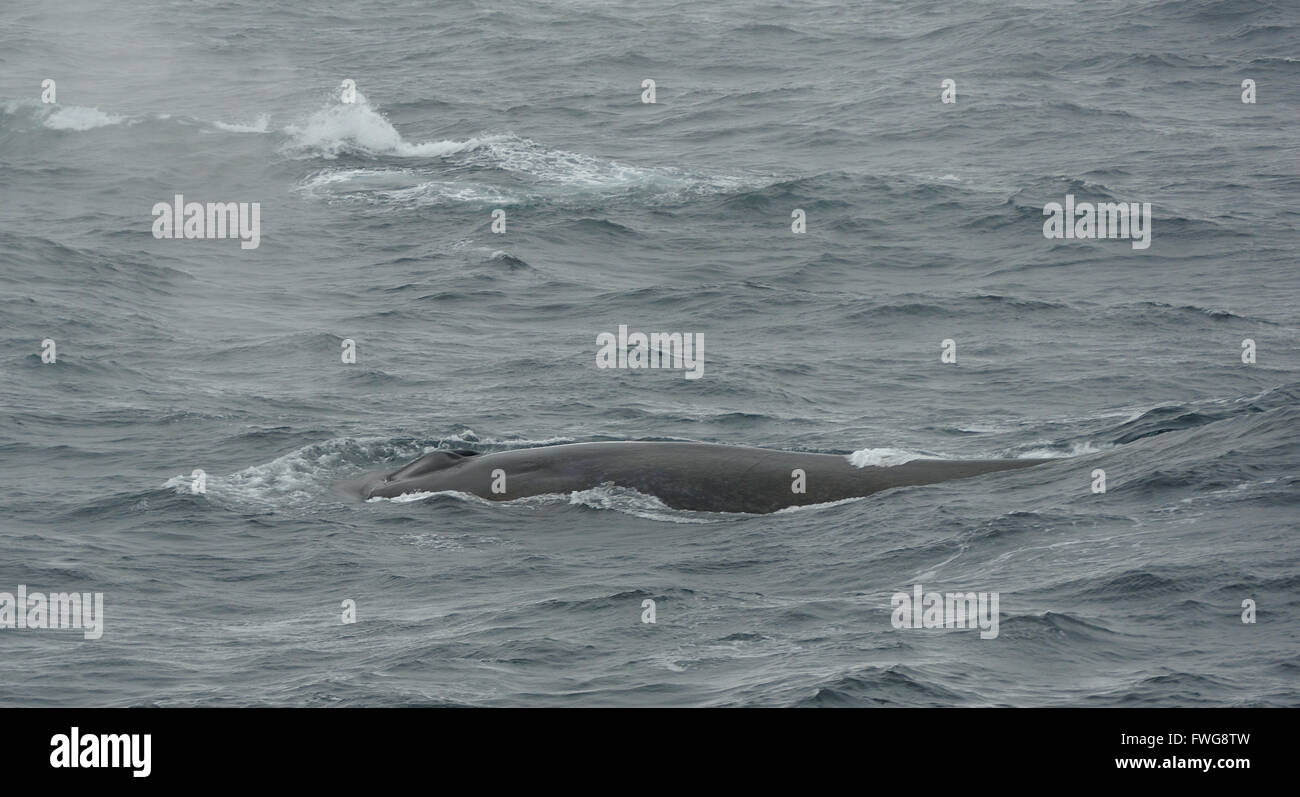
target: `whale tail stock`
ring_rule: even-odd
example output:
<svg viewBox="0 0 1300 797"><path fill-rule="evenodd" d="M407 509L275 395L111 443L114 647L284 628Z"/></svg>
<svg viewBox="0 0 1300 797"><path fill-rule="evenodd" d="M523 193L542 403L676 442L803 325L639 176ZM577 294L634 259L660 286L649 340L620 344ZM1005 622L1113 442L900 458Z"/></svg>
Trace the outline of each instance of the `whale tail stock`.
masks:
<svg viewBox="0 0 1300 797"><path fill-rule="evenodd" d="M913 460L898 465L877 468L872 475L884 485L881 489L904 486L929 484L971 477L995 472L1024 468L1054 461L1050 458L1020 458L1012 459L956 460L921 459Z"/></svg>

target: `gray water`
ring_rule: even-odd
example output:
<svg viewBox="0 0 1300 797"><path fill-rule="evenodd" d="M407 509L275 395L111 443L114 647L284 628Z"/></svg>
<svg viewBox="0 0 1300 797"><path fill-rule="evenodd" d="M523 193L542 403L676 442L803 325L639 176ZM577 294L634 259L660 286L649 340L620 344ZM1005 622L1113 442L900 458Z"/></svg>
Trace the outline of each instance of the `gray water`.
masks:
<svg viewBox="0 0 1300 797"><path fill-rule="evenodd" d="M4 4L0 11L0 590L103 592L103 637L67 630L0 628L0 705L1294 705L1300 702L1296 427L1300 419L1300 282L1296 273L1300 8L1289 2L1191 0L1015 3L519 2L355 3L149 2ZM680 512L617 485L502 504L451 494L355 504L329 490L335 481L404 462L435 446L483 451L591 440L694 440L842 454L885 465L908 458L1056 457L1045 466L764 516ZM705 375L596 368L596 335L618 328L703 334ZM260 202L261 242L155 239L151 207L180 193L193 202ZM1070 194L1081 201L1152 203L1151 242L1044 239L1043 207ZM999 631L894 628L891 595L927 590L999 593ZM56 80L57 103L40 102L45 78ZM1242 103L1242 80L1256 81L1257 103ZM942 80L956 81L956 103L941 102ZM343 80L355 81L357 102L340 103ZM641 102L644 79L656 80L656 103ZM343 341L356 341L357 363L341 362ZM957 362L941 362L942 340L955 341ZM342 623L342 601L356 601L356 623ZM807 232L791 232L793 210L805 211ZM42 340L56 341L56 362L42 362Z"/></svg>

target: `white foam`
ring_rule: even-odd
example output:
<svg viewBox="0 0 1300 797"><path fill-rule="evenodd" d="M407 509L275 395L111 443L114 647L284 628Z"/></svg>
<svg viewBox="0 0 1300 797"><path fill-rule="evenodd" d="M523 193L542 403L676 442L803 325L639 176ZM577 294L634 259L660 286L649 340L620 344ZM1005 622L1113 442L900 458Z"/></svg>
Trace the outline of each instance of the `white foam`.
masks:
<svg viewBox="0 0 1300 797"><path fill-rule="evenodd" d="M213 126L224 131L230 132L247 133L263 133L267 132L269 125L269 115L264 113L257 116L252 123L246 124L217 121L213 122Z"/></svg>
<svg viewBox="0 0 1300 797"><path fill-rule="evenodd" d="M414 186L373 192L376 198L399 204L424 205L456 204L467 205L520 205L528 203L531 199L528 195L485 184L466 181L426 181Z"/></svg>
<svg viewBox="0 0 1300 797"><path fill-rule="evenodd" d="M969 433L981 433L985 434L992 433L1000 433L1009 431L1008 427L997 426L984 424L972 424L972 425L956 427L957 431Z"/></svg>
<svg viewBox="0 0 1300 797"><path fill-rule="evenodd" d="M283 130L291 139L292 148L331 158L344 151L358 150L371 154L394 155L404 157L439 157L478 145L475 141L435 141L419 143L407 142L385 116L372 108L359 92L354 103L331 102L313 114L300 125L289 125Z"/></svg>
<svg viewBox="0 0 1300 797"><path fill-rule="evenodd" d="M491 445L499 445L512 449L548 446L560 444L575 443L576 439L569 437L551 437L549 438L530 440L501 440L489 439L481 442Z"/></svg>
<svg viewBox="0 0 1300 797"><path fill-rule="evenodd" d="M775 511L773 514L789 514L804 511L811 511L863 501L870 496L855 496L847 498L817 503L798 505L792 505Z"/></svg>
<svg viewBox="0 0 1300 797"><path fill-rule="evenodd" d="M1071 444L1068 451L1062 451L1058 448L1050 448L1051 441L1040 441L1034 444L1040 446L1018 453L1017 458L1067 458L1087 454L1096 453L1102 450L1089 441L1079 442Z"/></svg>
<svg viewBox="0 0 1300 797"><path fill-rule="evenodd" d="M422 206L452 204L521 205L535 203L553 204L567 200L601 201L629 194L653 202L672 202L691 196L724 193L761 185L765 183L730 176L698 174L670 166L643 167L548 147L512 133L481 134L465 140L408 142L387 118L358 93L355 104L332 101L300 123L286 126L282 131L290 138L285 148L299 157L323 157L332 159L344 153L442 160L455 155L457 165L480 167L486 174L508 172L522 179L507 186L460 174L451 178L435 165L394 168L328 170L308 178L298 189L334 197L363 200L376 204Z"/></svg>
<svg viewBox="0 0 1300 797"><path fill-rule="evenodd" d="M887 467L902 464L915 459L926 458L927 454L896 448L867 448L852 452L846 457L850 463L856 467Z"/></svg>
<svg viewBox="0 0 1300 797"><path fill-rule="evenodd" d="M103 112L95 108L90 108L79 106L58 106L44 119L43 124L46 128L58 130L83 131L117 124L126 121L126 117L116 115Z"/></svg>
<svg viewBox="0 0 1300 797"><path fill-rule="evenodd" d="M355 464L366 464L385 457L408 459L418 456L425 447L409 443L396 444L381 438L339 438L309 445L264 463L253 465L227 475L207 473L205 497L229 505L269 507L289 507L313 502L326 491L339 471ZM174 489L178 494L190 494L193 479L191 474L180 474L170 478L161 486Z"/></svg>
<svg viewBox="0 0 1300 797"><path fill-rule="evenodd" d="M45 109L50 107L33 98L22 98L24 99L6 100L1 107L6 114L16 114L20 108L35 109Z"/></svg>
<svg viewBox="0 0 1300 797"><path fill-rule="evenodd" d="M700 517L694 514L669 507L656 496L646 494L631 488L619 487L608 482L593 488L569 493L566 501L571 505L603 510L611 510L651 520L685 524L707 524L721 522L721 517L715 519Z"/></svg>
<svg viewBox="0 0 1300 797"><path fill-rule="evenodd" d="M422 501L437 496L447 496L467 502L488 505L495 502L468 493L450 490L442 491L416 491L405 493L390 497L377 496L367 499L367 503L382 502L405 503Z"/></svg>
<svg viewBox="0 0 1300 797"><path fill-rule="evenodd" d="M691 181L687 176L674 170L639 167L562 150L548 149L532 140L516 136L503 136L483 142L483 155L491 159L497 168L526 175L541 181L609 190L621 188L642 187L658 183L666 187L674 187Z"/></svg>

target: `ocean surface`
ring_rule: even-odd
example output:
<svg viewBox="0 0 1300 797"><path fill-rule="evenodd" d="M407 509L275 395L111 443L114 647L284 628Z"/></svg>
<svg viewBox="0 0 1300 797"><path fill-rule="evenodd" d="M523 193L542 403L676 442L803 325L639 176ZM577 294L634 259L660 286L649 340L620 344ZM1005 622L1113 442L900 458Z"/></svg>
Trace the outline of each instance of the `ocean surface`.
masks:
<svg viewBox="0 0 1300 797"><path fill-rule="evenodd" d="M0 706L1040 706L1300 705L1300 271L1300 6L1286 0L798 2L159 2L0 5L0 590L103 592L103 637L72 630L0 628ZM356 503L330 491L335 481L402 463L431 448L503 449L594 440L693 440L850 455L866 465L914 458L1055 457L1043 466L768 515L686 513L616 485L501 504L454 494ZM619 327L703 334L705 375L596 368L596 336ZM260 202L260 243L154 238L152 207L179 194L193 202ZM1152 203L1152 244L1043 237L1044 207L1076 201ZM1000 631L894 628L891 596L914 589L999 593ZM41 102L44 79L55 80L57 102ZM943 80L955 80L956 103L941 102ZM344 340L356 341L356 363L341 362Z"/></svg>

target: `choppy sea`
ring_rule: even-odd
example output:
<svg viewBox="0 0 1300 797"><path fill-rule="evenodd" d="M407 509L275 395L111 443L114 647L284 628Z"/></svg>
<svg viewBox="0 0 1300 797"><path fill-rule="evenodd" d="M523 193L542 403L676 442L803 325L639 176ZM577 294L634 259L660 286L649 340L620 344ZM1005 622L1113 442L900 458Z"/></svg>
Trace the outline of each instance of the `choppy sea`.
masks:
<svg viewBox="0 0 1300 797"><path fill-rule="evenodd" d="M45 706L342 705L608 706L1293 705L1300 703L1300 319L1299 6L1284 0L799 2L195 2L0 5L0 590L103 592L103 637L68 630L0 628L0 704ZM356 504L330 492L332 482L446 447L483 451L591 440L693 440L834 453L885 464L901 456L1058 458L1045 466L763 516L680 512L618 486L499 504L455 495ZM619 327L703 334L705 375L596 368L596 336ZM260 242L156 239L150 208L179 194L188 201L260 203ZM1082 201L1152 203L1151 244L1043 237L1045 204ZM999 632L893 627L891 595L914 589L999 593Z"/></svg>

